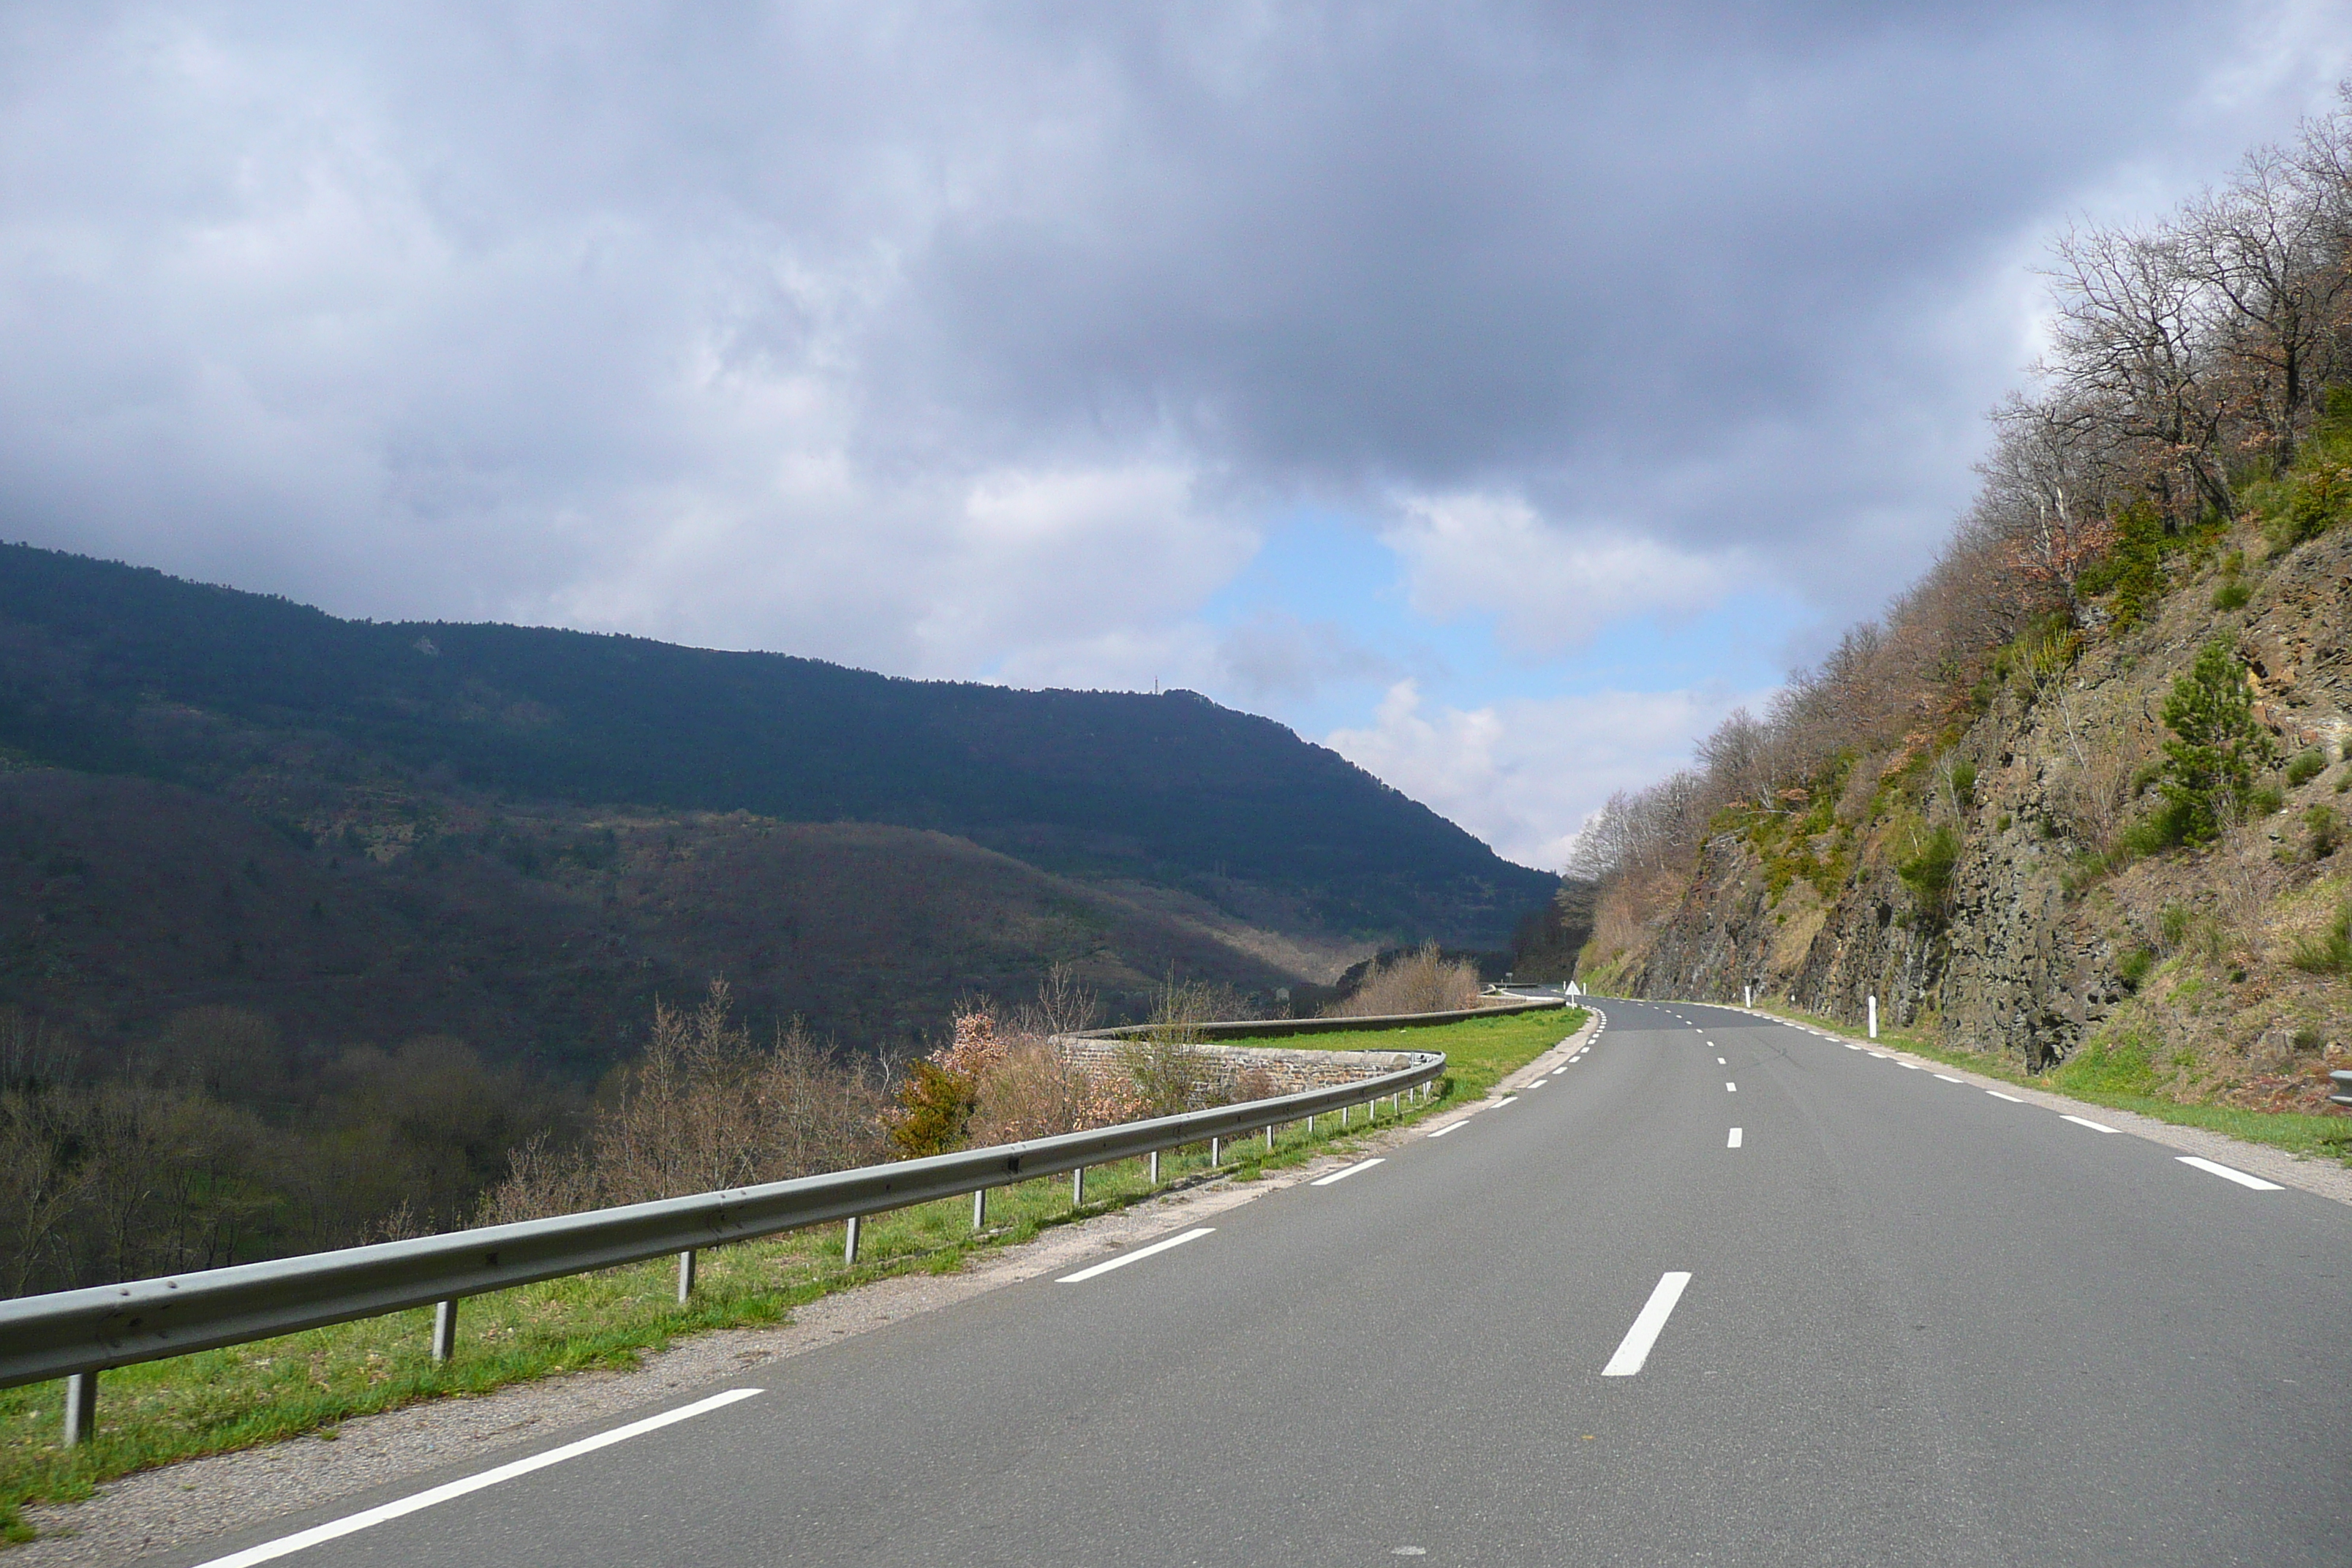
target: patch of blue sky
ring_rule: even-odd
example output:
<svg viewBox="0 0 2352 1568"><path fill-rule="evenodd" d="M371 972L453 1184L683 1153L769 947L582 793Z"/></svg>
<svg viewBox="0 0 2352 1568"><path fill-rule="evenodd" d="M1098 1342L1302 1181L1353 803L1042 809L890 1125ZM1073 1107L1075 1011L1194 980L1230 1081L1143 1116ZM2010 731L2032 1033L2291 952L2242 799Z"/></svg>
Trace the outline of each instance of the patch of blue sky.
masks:
<svg viewBox="0 0 2352 1568"><path fill-rule="evenodd" d="M1686 616L1612 618L1608 605L1580 602L1574 584L1533 585L1513 580L1507 562L1496 564L1496 592L1556 594L1560 616L1598 623L1594 636L1556 653L1531 657L1505 647L1489 616L1474 613L1437 619L1413 610L1403 559L1364 523L1331 512L1300 511L1276 524L1249 564L1202 607L1201 619L1225 633L1271 616L1331 630L1363 656L1353 669L1321 672L1311 683L1286 689L1217 693L1223 700L1269 714L1309 735L1364 723L1392 680L1412 677L1425 700L1467 709L1514 700L1544 700L1601 692L1744 691L1775 687L1785 676L1788 649L1818 621L1818 614L1784 592L1767 588L1738 594Z"/></svg>

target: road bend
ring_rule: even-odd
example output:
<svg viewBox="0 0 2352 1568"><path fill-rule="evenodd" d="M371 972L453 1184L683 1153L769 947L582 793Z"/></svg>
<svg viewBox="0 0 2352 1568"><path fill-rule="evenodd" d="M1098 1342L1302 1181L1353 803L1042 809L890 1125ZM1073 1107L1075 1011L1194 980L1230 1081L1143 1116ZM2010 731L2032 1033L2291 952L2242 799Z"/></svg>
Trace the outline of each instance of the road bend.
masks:
<svg viewBox="0 0 2352 1568"><path fill-rule="evenodd" d="M459 1467L161 1561L333 1568L433 1563L523 1568L664 1564L2337 1564L2352 1560L2350 1208L2235 1173L1807 1031L1723 1008L1600 1000L1607 1023L1587 1052L1507 1102L1443 1119L1335 1181L1292 1186L1061 1279L1046 1277L794 1358L497 1466Z"/></svg>

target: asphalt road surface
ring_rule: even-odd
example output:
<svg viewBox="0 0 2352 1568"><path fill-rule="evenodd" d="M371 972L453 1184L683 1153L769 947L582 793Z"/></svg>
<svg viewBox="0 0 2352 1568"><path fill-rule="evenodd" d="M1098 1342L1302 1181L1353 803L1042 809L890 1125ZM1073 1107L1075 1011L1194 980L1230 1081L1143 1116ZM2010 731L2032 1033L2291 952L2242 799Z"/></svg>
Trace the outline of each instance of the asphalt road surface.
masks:
<svg viewBox="0 0 2352 1568"><path fill-rule="evenodd" d="M2162 1147L1730 1009L1601 1001L1608 1025L1584 1056L1541 1083L1335 1181L1279 1191L1070 1283L1047 1276L683 1397L662 1426L623 1421L585 1452L574 1433L530 1461L408 1481L171 1561L314 1565L1179 1564L2274 1564L2352 1563L2352 1209L2305 1192L2249 1186Z"/></svg>

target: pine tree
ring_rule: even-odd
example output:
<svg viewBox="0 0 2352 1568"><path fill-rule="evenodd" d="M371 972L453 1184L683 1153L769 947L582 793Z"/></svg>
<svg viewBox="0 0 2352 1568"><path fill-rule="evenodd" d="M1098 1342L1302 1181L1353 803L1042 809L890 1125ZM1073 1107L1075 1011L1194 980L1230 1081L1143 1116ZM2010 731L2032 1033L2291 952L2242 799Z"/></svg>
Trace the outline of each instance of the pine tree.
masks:
<svg viewBox="0 0 2352 1568"><path fill-rule="evenodd" d="M2242 804L2252 788L2255 767L2267 757L2267 742L2252 718L2249 690L2239 664L2223 640L2216 638L2205 644L2189 669L2176 679L2161 714L2176 737L2164 744L2167 761L2162 788L2173 832L2182 842L2205 843L2219 834L2227 810Z"/></svg>

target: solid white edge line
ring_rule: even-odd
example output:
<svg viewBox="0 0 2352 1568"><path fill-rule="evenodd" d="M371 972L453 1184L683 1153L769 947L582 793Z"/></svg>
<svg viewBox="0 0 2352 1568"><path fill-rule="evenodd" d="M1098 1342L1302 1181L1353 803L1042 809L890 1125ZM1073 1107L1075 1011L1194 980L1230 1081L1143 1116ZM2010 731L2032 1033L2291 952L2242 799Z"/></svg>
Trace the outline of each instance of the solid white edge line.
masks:
<svg viewBox="0 0 2352 1568"><path fill-rule="evenodd" d="M1320 1187L1330 1185L1355 1174L1360 1173L1384 1162L1383 1157L1371 1157L1310 1183L1310 1186Z"/></svg>
<svg viewBox="0 0 2352 1568"><path fill-rule="evenodd" d="M1495 1108L1498 1109L1515 1102L1518 1097L1515 1094L1504 1096L1493 1102Z"/></svg>
<svg viewBox="0 0 2352 1568"><path fill-rule="evenodd" d="M757 1387L733 1389L677 1408L402 1499L204 1563L197 1568L249 1568L502 1483L764 1393Z"/></svg>
<svg viewBox="0 0 2352 1568"><path fill-rule="evenodd" d="M1689 1272L1669 1271L1663 1276L1603 1370L1601 1376L1628 1376L1638 1373L1692 1277Z"/></svg>
<svg viewBox="0 0 2352 1568"><path fill-rule="evenodd" d="M1738 1149L1742 1147L1743 1131L1740 1127L1731 1127L1729 1131L1727 1147L1732 1149Z"/></svg>
<svg viewBox="0 0 2352 1568"><path fill-rule="evenodd" d="M2062 1113L2062 1119L2084 1127L2105 1133L2116 1133L2117 1130L2075 1115Z"/></svg>
<svg viewBox="0 0 2352 1568"><path fill-rule="evenodd" d="M1213 1233L1213 1227L1197 1227L1124 1254L1057 1279L1057 1284L1079 1283Z"/></svg>
<svg viewBox="0 0 2352 1568"><path fill-rule="evenodd" d="M1933 1075L1940 1080L1957 1084L1965 1082L1961 1078L1937 1073Z"/></svg>
<svg viewBox="0 0 2352 1568"><path fill-rule="evenodd" d="M1426 1136L1431 1139L1441 1137L1460 1129L1467 1124L1466 1121L1458 1121L1429 1132Z"/></svg>
<svg viewBox="0 0 2352 1568"><path fill-rule="evenodd" d="M2027 1103L2019 1097L2010 1095L1995 1089L1988 1089L1984 1092L1992 1097L2000 1099L2011 1103L2022 1104Z"/></svg>
<svg viewBox="0 0 2352 1568"><path fill-rule="evenodd" d="M2181 1163L2256 1191L2284 1191L2284 1186L2198 1156L2183 1155L2175 1157Z"/></svg>

